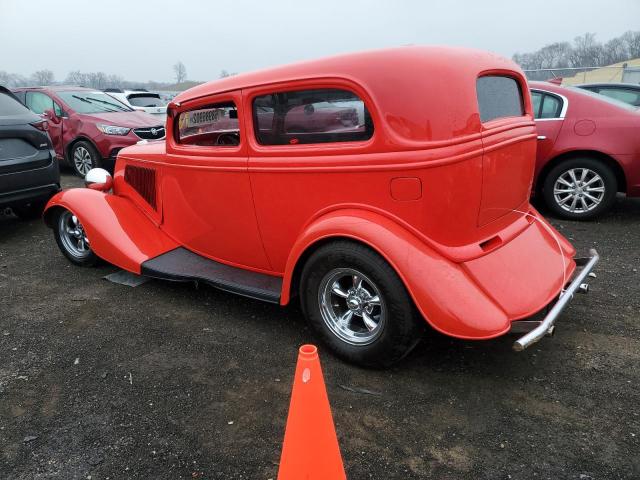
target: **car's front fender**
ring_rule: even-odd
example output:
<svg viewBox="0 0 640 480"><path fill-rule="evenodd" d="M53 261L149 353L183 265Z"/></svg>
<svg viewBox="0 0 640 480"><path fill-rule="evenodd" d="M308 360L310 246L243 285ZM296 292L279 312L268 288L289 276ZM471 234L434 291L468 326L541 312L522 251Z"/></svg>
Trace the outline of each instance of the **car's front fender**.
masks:
<svg viewBox="0 0 640 480"><path fill-rule="evenodd" d="M440 332L460 338L483 339L495 337L507 332L510 327L510 321L507 314L493 301L482 290L465 272L461 266L442 257L411 232L390 218L368 210L346 209L331 212L312 222L299 237L292 249L285 268L281 304L289 302L291 284L296 265L309 249L330 238L346 238L366 244L386 259L402 280L417 307L429 324Z"/></svg>
<svg viewBox="0 0 640 480"><path fill-rule="evenodd" d="M179 245L171 239L150 219L127 198L86 188L75 188L60 192L50 199L45 208L44 219L49 227L58 228L53 223L56 209L64 208L72 212L82 223L90 243L91 248L97 256L126 270L139 274L141 263L177 247Z"/></svg>

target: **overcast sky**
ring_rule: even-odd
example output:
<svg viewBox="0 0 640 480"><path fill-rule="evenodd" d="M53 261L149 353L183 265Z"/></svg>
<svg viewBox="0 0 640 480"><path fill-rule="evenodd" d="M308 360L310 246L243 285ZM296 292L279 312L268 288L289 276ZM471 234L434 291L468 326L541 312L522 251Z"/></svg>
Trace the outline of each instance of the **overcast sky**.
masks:
<svg viewBox="0 0 640 480"><path fill-rule="evenodd" d="M469 46L490 50L509 57L514 53L532 51L552 42L569 40L586 32L596 33L598 41L606 41L628 30L640 29L640 0L565 0L543 1L505 0L313 0L90 0L0 0L0 70L27 75L38 69L50 69L60 81L72 70L99 71L138 81L173 81L173 66L179 59L185 64L189 80L206 80L217 78L221 70L240 72L338 53L409 44L443 44Z"/></svg>

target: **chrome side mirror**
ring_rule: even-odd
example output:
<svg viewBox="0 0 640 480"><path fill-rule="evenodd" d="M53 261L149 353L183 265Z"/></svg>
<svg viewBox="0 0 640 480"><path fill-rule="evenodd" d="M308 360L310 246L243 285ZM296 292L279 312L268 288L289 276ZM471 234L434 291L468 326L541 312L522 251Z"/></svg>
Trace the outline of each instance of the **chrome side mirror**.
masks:
<svg viewBox="0 0 640 480"><path fill-rule="evenodd" d="M110 173L104 169L100 168L93 168L86 174L85 179L85 187L95 190L104 191L104 192L108 191L112 188L113 182L112 177Z"/></svg>

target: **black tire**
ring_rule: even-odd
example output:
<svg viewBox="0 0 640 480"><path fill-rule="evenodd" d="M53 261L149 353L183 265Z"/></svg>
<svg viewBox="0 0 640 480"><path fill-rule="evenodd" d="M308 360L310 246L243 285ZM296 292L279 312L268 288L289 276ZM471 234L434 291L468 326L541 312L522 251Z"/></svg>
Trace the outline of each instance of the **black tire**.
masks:
<svg viewBox="0 0 640 480"><path fill-rule="evenodd" d="M18 206L12 207L12 210L16 216L23 220L31 220L36 219L41 217L45 206L45 202L41 201L36 201Z"/></svg>
<svg viewBox="0 0 640 480"><path fill-rule="evenodd" d="M547 207L558 217L575 220L587 220L596 218L610 209L614 204L618 188L616 177L611 168L605 163L595 158L589 157L577 157L562 161L550 170L544 178L542 190L542 196ZM581 171L585 169L596 174L602 179L595 184L605 189L599 203L591 209L581 209L577 206L575 211L569 211L559 204L566 197L554 195L554 187L560 178L571 171ZM594 178L590 176L586 178Z"/></svg>
<svg viewBox="0 0 640 480"><path fill-rule="evenodd" d="M69 162L75 174L83 178L85 177L89 169L100 167L101 165L101 158L95 147L88 141L81 140L75 143L71 149L70 154ZM79 164L81 158L83 163Z"/></svg>
<svg viewBox="0 0 640 480"><path fill-rule="evenodd" d="M59 208L55 213L53 217L52 227L55 240L62 253L73 263L78 266L89 267L96 265L99 259L87 244L87 251L81 252L78 250L75 251L63 237L63 230L64 226L71 226L70 220L69 216L73 216L72 212L63 208ZM85 235L81 224L78 219L77 223L82 231L82 235Z"/></svg>
<svg viewBox="0 0 640 480"><path fill-rule="evenodd" d="M302 272L300 284L300 296L303 311L307 319L334 353L345 360L362 366L379 368L389 366L405 357L417 344L421 338L425 327L425 322L419 315L404 285L392 267L379 255L365 246L350 241L336 241L323 246L313 253L307 261ZM367 344L353 344L342 338L329 326L330 321L325 321L326 311L321 306L325 283L343 269L355 270L362 273L366 280L365 285L370 290L377 290L382 300L379 309L384 308L384 316L379 315L380 321L374 331L376 336ZM344 310L348 309L348 299L342 299L345 303ZM362 328L364 335L373 334ZM353 315L354 321L364 321ZM333 306L338 307L339 298ZM348 279L351 275L347 274L343 277Z"/></svg>

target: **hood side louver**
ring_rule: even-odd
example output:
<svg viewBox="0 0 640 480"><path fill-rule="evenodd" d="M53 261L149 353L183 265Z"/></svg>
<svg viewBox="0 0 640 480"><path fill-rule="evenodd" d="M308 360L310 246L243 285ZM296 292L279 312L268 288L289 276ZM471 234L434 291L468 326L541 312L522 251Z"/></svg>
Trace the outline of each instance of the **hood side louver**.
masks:
<svg viewBox="0 0 640 480"><path fill-rule="evenodd" d="M156 208L156 173L155 169L142 167L133 165L126 165L124 176L125 182L132 186L149 205L155 210Z"/></svg>

